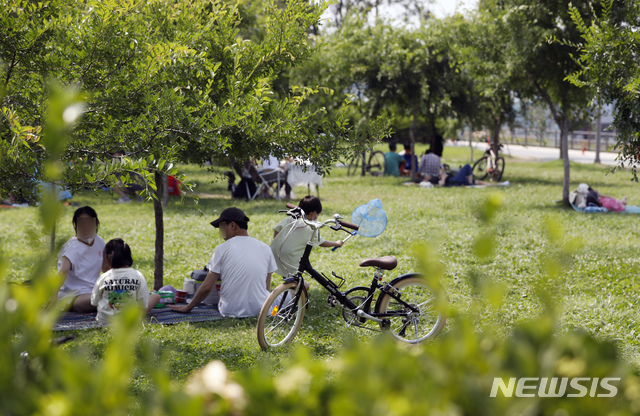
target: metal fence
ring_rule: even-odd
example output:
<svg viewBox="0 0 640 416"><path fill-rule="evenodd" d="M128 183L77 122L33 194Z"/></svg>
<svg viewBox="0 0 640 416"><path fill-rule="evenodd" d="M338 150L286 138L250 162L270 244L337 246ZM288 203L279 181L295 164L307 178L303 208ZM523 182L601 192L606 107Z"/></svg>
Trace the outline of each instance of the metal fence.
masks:
<svg viewBox="0 0 640 416"><path fill-rule="evenodd" d="M534 132L519 128L514 130L504 129L501 132L500 141L504 143L535 146L559 148L560 144L560 131L556 130L548 130L543 133L539 131ZM596 151L598 131L583 131L577 130L569 133L569 149ZM616 142L615 138L616 134L612 132L600 132L600 152L612 151Z"/></svg>

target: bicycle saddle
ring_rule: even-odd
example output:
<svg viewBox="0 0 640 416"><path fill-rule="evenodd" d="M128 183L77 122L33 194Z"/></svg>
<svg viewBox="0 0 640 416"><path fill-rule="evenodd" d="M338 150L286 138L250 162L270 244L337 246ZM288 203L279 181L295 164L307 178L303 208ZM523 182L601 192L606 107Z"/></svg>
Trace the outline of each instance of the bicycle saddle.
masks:
<svg viewBox="0 0 640 416"><path fill-rule="evenodd" d="M397 265L397 259L392 256L384 256L382 257L367 259L361 262L359 266L362 267L377 267L381 269L388 270L393 270Z"/></svg>

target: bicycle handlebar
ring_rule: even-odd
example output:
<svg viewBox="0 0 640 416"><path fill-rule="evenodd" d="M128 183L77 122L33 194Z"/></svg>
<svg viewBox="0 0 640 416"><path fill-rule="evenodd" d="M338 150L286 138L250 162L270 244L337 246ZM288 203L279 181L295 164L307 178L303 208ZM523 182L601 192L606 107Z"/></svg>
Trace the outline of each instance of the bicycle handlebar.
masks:
<svg viewBox="0 0 640 416"><path fill-rule="evenodd" d="M359 226L346 222L339 220L338 219L337 223L343 227L351 229L355 231L359 230Z"/></svg>
<svg viewBox="0 0 640 416"><path fill-rule="evenodd" d="M287 203L286 206L289 210L286 214L292 215L291 211L297 210L301 215L302 219L306 224L315 229L319 229L327 225L331 224L335 224L341 227L350 229L355 231L359 230L359 226L353 224L345 221L341 221L338 215L332 219L330 219L324 222L312 221L307 220L304 211L299 207L291 203Z"/></svg>

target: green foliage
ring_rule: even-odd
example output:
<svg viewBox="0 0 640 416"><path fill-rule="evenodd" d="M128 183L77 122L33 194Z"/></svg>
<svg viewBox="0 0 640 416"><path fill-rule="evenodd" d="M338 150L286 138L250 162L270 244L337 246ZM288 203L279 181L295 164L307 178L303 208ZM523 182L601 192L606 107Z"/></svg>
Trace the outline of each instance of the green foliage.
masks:
<svg viewBox="0 0 640 416"><path fill-rule="evenodd" d="M581 39L576 42L577 51L573 56L578 66L575 71L567 76L567 80L578 87L596 89L599 104L612 104L614 109L614 120L611 127L616 130L616 148L619 152L619 167L631 166L633 177L637 182L638 153L640 148L638 116L640 109L638 97L640 86L640 72L634 64L640 44L640 36L635 28L640 18L640 7L636 2L617 0L602 0L599 5L599 9L589 10L581 9L572 4L570 11L572 20L580 32Z"/></svg>
<svg viewBox="0 0 640 416"><path fill-rule="evenodd" d="M135 171L152 180L155 172L173 174L166 166L179 160L200 163L214 159L222 160L294 154L315 163L320 171L329 168L337 158L357 144L383 134L384 123L374 121L367 126L351 127L343 107L329 113L323 109L312 111L301 107L310 96L327 91L316 86L309 88L290 87L281 98L274 98L272 85L283 68L299 65L310 58L314 51L306 30L319 19L325 5L312 6L296 0L280 7L276 1L253 5L195 0L178 4L161 0L137 3L108 1L83 3L59 1L39 3L5 1L1 3L3 35L0 39L0 72L7 92L1 104L2 116L0 131L2 153L8 158L1 168L0 194L15 193L31 201L35 200L34 183L43 176L43 163L50 150L39 141L40 127L46 116L47 79L54 78L62 85L74 85L86 95L83 116L70 132L71 138L60 157L64 165L64 176L59 180L73 190L115 183L115 173ZM112 163L113 153L125 150L131 158L125 165ZM251 21L259 26L250 31Z"/></svg>
<svg viewBox="0 0 640 416"><path fill-rule="evenodd" d="M318 107L334 108L341 104L342 97L346 94L353 100L352 117L362 123L369 122L377 117L394 118L394 127L396 131L411 124L411 136L415 137L420 130L423 137L429 137L436 132L442 120L461 116L465 98L464 82L454 56L446 25L438 20L417 28L401 27L379 20L372 24L367 23L365 15L352 13L345 18L340 29L318 38L320 49L307 65L293 70L291 75L292 81L311 85L320 84L331 88L337 93L332 96L320 96L312 103Z"/></svg>

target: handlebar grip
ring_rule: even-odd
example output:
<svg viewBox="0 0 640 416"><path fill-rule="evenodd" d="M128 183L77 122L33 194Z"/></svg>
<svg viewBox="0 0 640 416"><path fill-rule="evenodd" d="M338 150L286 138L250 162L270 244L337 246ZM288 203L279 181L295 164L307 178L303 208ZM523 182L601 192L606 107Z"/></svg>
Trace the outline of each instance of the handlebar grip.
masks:
<svg viewBox="0 0 640 416"><path fill-rule="evenodd" d="M347 222L339 221L339 224L343 227L351 229L357 231L359 228L359 226L352 224Z"/></svg>
<svg viewBox="0 0 640 416"><path fill-rule="evenodd" d="M286 207L290 209L294 209L298 207L297 206L291 203L286 203Z"/></svg>

